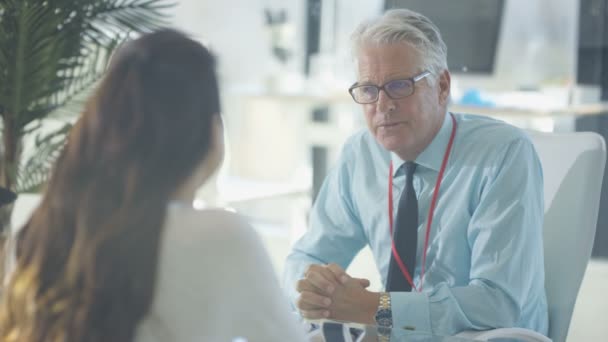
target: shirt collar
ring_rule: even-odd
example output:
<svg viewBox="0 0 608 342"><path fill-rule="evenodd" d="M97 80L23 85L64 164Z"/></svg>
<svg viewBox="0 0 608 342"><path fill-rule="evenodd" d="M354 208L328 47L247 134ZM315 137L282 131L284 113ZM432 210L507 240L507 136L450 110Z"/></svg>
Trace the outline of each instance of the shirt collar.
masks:
<svg viewBox="0 0 608 342"><path fill-rule="evenodd" d="M441 166L447 145L449 141L453 124L449 117L449 115L446 111L442 126L431 142L414 161L419 165L439 172ZM394 178L400 167L405 161L399 157L395 152L390 152L393 165L393 176Z"/></svg>

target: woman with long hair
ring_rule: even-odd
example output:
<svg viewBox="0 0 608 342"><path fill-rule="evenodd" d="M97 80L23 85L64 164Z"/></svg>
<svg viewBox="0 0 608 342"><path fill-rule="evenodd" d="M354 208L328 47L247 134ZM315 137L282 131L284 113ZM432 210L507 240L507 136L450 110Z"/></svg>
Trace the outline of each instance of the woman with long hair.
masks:
<svg viewBox="0 0 608 342"><path fill-rule="evenodd" d="M223 135L218 88L213 57L204 46L176 31L163 29L129 42L116 53L100 86L71 132L66 145L56 165L40 204L24 228L19 242L17 264L3 295L0 311L0 341L56 342L89 341L222 341L241 336L250 341L298 340L302 337L284 302L269 260L251 227L235 214L220 210L193 210L191 205L196 190L220 165L223 155Z"/></svg>

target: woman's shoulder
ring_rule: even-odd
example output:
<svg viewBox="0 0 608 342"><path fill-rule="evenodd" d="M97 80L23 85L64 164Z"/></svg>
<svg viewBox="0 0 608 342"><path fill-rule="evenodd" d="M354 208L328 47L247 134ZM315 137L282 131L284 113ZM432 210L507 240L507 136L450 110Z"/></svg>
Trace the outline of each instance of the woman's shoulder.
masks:
<svg viewBox="0 0 608 342"><path fill-rule="evenodd" d="M165 239L171 241L176 241L186 245L203 244L212 247L214 243L219 243L218 247L224 242L229 242L234 245L253 244L257 244L258 237L254 230L244 217L234 212L220 208L199 209L183 206L170 206L168 210L165 226Z"/></svg>
<svg viewBox="0 0 608 342"><path fill-rule="evenodd" d="M141 336L153 334L145 330L158 329L160 320L175 337L173 340L223 340L234 335L247 336L253 340L268 341L298 340L298 327L290 316L287 304L284 300L269 258L259 237L243 216L230 211L219 209L198 210L183 206L169 208L164 232L162 252L160 256L157 289L151 317L157 317L159 321L149 320L141 330ZM154 336L163 336L158 332Z"/></svg>
<svg viewBox="0 0 608 342"><path fill-rule="evenodd" d="M245 218L237 213L223 208L213 208L197 209L190 207L175 205L170 205L168 210L167 219L167 224L174 225L178 225L184 229L206 229L217 230L221 228L235 230L246 230L251 229L251 225L247 222Z"/></svg>

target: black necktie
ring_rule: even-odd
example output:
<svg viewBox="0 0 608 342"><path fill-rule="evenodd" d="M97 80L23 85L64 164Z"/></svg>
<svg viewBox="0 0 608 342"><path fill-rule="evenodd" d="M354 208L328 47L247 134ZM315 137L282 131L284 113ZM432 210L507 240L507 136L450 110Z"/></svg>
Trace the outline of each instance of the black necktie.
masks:
<svg viewBox="0 0 608 342"><path fill-rule="evenodd" d="M409 161L403 164L406 175L406 184L400 198L394 227L393 238L396 250L407 269L413 279L414 275L416 258L418 221L418 203L415 191L413 185L413 175L417 165L413 162ZM391 256L386 287L387 292L395 291L402 292L407 292L411 291L411 286L401 271L391 251Z"/></svg>

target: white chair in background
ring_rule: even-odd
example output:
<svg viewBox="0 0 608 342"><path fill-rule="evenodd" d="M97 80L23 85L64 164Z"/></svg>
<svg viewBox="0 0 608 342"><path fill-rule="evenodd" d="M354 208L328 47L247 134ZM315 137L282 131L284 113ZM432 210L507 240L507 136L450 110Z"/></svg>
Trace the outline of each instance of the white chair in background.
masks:
<svg viewBox="0 0 608 342"><path fill-rule="evenodd" d="M566 340L573 310L581 283L590 257L596 229L602 183L606 158L606 148L604 139L599 134L588 132L566 133L545 133L529 132L540 159L543 168L545 209L543 233L545 265L545 284L549 313L549 338L555 342L562 342ZM457 335L483 341L498 338L510 338L523 341L538 342L550 341L546 337L525 329L505 328L485 331L467 331Z"/></svg>
<svg viewBox="0 0 608 342"><path fill-rule="evenodd" d="M5 271L4 278L0 280L5 285L15 265L15 238L19 230L26 224L34 210L37 208L41 200L41 195L35 194L24 193L18 195L14 203L10 223L10 232L11 238L6 241L5 248L4 269Z"/></svg>
<svg viewBox="0 0 608 342"><path fill-rule="evenodd" d="M11 217L11 234L14 235L26 224L33 212L39 205L42 197L40 194L27 193L23 193L18 195L18 196L14 203L13 211Z"/></svg>

